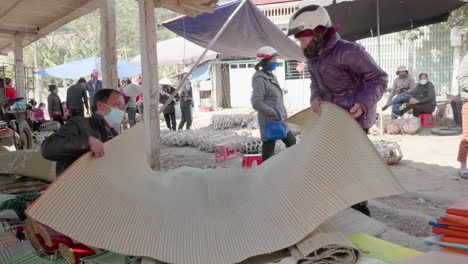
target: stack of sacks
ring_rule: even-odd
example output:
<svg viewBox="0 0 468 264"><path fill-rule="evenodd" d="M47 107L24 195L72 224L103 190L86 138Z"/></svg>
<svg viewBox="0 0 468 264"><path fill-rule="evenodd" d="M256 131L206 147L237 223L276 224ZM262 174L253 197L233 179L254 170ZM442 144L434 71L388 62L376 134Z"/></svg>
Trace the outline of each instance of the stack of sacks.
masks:
<svg viewBox="0 0 468 264"><path fill-rule="evenodd" d="M465 199L446 209L446 214L436 219L432 219L429 223L432 227L432 232L440 238L438 239L431 238L426 240L425 243L431 245L440 245L444 251L468 255L468 199Z"/></svg>

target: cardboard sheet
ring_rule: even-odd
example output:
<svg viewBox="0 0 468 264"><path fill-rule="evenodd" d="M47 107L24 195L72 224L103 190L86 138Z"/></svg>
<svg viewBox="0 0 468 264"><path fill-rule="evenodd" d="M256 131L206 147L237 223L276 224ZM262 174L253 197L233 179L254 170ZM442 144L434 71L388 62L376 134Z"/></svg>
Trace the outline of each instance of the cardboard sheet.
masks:
<svg viewBox="0 0 468 264"><path fill-rule="evenodd" d="M419 255L424 254L418 251L403 247L402 246L385 241L366 234L357 234L349 238L352 243L362 252L363 256L383 261L387 264L395 264L401 261L412 258Z"/></svg>
<svg viewBox="0 0 468 264"><path fill-rule="evenodd" d="M403 189L357 123L347 112L332 104L323 104L320 117L309 109L294 116L288 120L302 127L302 140L298 145L281 152L259 166L248 169L235 168L207 170L183 168L167 172L152 172L147 164L142 124L136 126L105 144L105 158L96 159L89 152L67 170L27 211L30 217L84 244L126 255L151 257L160 261L171 263L209 264L236 263L253 256L274 252L294 245L306 237L328 218L358 202L379 197L400 194Z"/></svg>

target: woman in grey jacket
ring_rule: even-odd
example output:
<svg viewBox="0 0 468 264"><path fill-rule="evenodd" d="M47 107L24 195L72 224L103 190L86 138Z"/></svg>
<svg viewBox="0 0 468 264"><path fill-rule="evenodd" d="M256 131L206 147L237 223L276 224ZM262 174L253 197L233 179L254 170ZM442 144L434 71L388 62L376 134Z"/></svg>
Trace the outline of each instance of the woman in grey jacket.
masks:
<svg viewBox="0 0 468 264"><path fill-rule="evenodd" d="M257 53L257 65L255 66L256 72L253 76L252 81L252 85L253 89L251 101L253 107L258 113L258 119L263 143L262 148L262 158L264 162L274 154L276 140L269 140L265 138L265 134L264 127L268 122L277 121L287 118L287 113L284 105L283 92L276 78L272 72L277 66L277 59L279 54L273 47L266 46L259 49ZM288 129L287 137L282 140L288 148L296 143L296 138ZM277 112L278 112L282 115L280 117Z"/></svg>

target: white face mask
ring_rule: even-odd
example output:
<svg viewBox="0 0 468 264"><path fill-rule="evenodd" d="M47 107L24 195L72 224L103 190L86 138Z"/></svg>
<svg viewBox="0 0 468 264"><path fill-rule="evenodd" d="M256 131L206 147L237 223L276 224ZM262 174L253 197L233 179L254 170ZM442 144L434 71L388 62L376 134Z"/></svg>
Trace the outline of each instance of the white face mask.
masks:
<svg viewBox="0 0 468 264"><path fill-rule="evenodd" d="M40 107L40 110L45 111L45 107Z"/></svg>
<svg viewBox="0 0 468 264"><path fill-rule="evenodd" d="M420 80L419 82L422 86L423 85L427 84L428 80L422 79L424 80Z"/></svg>
<svg viewBox="0 0 468 264"><path fill-rule="evenodd" d="M111 110L108 114L104 116L105 121L107 122L109 126L116 128L117 127L121 124L122 121L124 116L124 112L122 110L115 108L112 107L106 104L103 105L105 105L111 109Z"/></svg>

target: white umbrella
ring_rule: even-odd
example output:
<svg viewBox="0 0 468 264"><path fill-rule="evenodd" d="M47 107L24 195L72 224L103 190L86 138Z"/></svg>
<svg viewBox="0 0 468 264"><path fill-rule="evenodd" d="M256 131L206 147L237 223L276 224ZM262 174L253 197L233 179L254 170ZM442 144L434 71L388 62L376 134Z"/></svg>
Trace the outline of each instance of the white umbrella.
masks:
<svg viewBox="0 0 468 264"><path fill-rule="evenodd" d="M194 64L198 58L203 52L205 48L195 44L181 37L177 37L175 38L163 41L157 43L158 59L158 66L163 66L190 65ZM204 58L205 61L215 59L218 55L216 52L209 50ZM130 61L134 65L141 65L141 55L139 55Z"/></svg>

